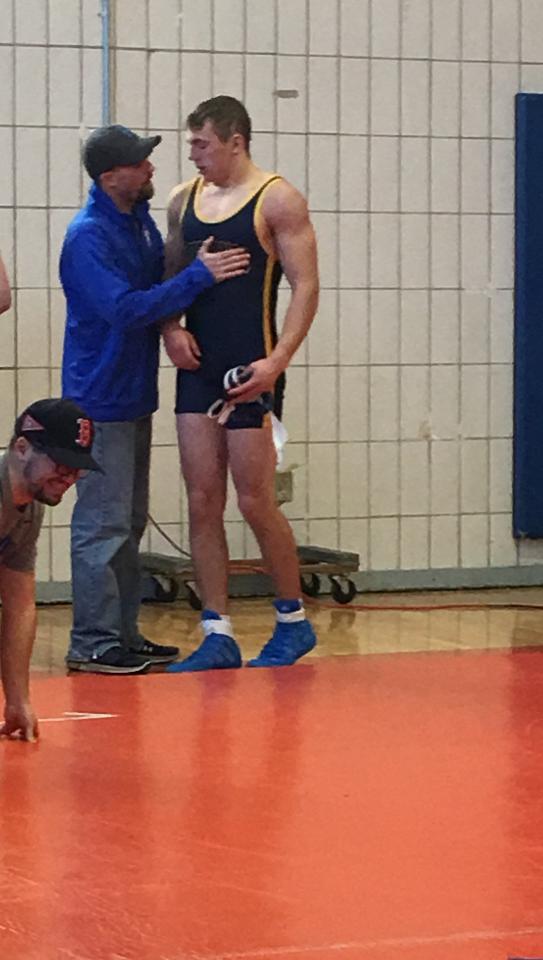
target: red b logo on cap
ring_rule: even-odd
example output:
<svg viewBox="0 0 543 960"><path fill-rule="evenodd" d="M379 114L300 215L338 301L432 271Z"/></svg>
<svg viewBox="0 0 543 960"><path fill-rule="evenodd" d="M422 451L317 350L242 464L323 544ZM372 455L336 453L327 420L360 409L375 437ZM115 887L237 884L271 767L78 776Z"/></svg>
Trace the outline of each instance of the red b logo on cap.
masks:
<svg viewBox="0 0 543 960"><path fill-rule="evenodd" d="M78 435L75 442L79 445L86 448L90 447L92 442L92 424L90 420L81 418L76 421L77 422L79 429Z"/></svg>

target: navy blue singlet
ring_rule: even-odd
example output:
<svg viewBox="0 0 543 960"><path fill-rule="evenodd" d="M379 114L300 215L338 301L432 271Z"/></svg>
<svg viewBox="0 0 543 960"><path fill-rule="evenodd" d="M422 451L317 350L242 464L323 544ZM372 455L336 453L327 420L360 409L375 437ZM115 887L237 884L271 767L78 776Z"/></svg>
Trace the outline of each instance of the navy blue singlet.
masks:
<svg viewBox="0 0 543 960"><path fill-rule="evenodd" d="M195 253L201 243L211 235L217 241L244 247L251 255L250 268L246 274L217 284L203 292L186 312L186 326L196 339L202 354L200 368L196 371L178 371L176 412L206 412L211 403L221 395L223 376L228 369L263 358L270 354L277 341L277 334L275 318L278 286L282 275L281 263L264 249L258 239L257 222L262 196L267 186L280 178L274 174L242 206L225 219L217 221L201 220L198 215L198 200L203 184L202 178L197 178L192 186L186 206L180 220L180 227L186 250ZM280 377L277 384L274 410L279 417L281 412L284 377Z"/></svg>

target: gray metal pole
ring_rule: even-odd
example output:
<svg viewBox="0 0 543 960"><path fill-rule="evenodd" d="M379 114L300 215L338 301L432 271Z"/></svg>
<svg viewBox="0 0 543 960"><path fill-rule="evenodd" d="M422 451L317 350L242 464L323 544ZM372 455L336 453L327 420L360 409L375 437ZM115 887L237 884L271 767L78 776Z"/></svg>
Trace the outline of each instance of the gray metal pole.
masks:
<svg viewBox="0 0 543 960"><path fill-rule="evenodd" d="M109 125L110 121L110 4L109 0L101 0L101 10L100 14L102 21L102 125Z"/></svg>

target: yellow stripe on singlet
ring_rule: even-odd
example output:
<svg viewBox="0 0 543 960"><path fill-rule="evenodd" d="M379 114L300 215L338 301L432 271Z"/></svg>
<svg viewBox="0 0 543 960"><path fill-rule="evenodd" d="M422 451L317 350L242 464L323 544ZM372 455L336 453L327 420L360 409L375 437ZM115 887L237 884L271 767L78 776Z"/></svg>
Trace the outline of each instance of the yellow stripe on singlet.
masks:
<svg viewBox="0 0 543 960"><path fill-rule="evenodd" d="M265 233L264 222L261 209L267 191L271 185L282 178L274 174L265 184L255 206L253 222L255 233L262 248L268 254L264 276L262 313L263 319L263 334L266 356L270 355L274 347L271 309L272 299L272 287L275 267L278 261L275 251Z"/></svg>
<svg viewBox="0 0 543 960"><path fill-rule="evenodd" d="M263 320L263 333L266 355L269 356L273 349L272 327L271 304L271 298L274 269L277 262L276 258L272 256L268 256L264 275L262 312Z"/></svg>
<svg viewBox="0 0 543 960"><path fill-rule="evenodd" d="M196 183L199 178L195 177L191 181L187 182L184 192L183 199L180 211L179 218L179 224L182 225L186 210Z"/></svg>
<svg viewBox="0 0 543 960"><path fill-rule="evenodd" d="M273 183L282 178L275 173L266 183L256 203L253 221L254 229L260 245L268 255L264 277L264 286L262 292L262 322L266 354L268 358L273 349L273 332L271 311L273 276L278 259L274 248L269 239L269 235L265 230L264 218L262 214L262 205L267 192Z"/></svg>
<svg viewBox="0 0 543 960"><path fill-rule="evenodd" d="M194 196L194 211L197 219L205 223L223 223L233 218L250 203L258 192L262 189L262 185L255 188L252 193L248 196L235 208L222 217L218 218L210 219L201 213L200 204L200 198L206 181L202 178L197 178L198 182ZM267 186L276 179L278 179L278 175L274 174L264 185L264 191ZM260 202L260 197L257 206L257 208Z"/></svg>
<svg viewBox="0 0 543 960"><path fill-rule="evenodd" d="M270 241L269 235L266 231L261 208L267 192L270 186L282 178L278 174L273 174L265 184L255 206L253 222L255 233L261 246L269 256L275 256L275 251Z"/></svg>

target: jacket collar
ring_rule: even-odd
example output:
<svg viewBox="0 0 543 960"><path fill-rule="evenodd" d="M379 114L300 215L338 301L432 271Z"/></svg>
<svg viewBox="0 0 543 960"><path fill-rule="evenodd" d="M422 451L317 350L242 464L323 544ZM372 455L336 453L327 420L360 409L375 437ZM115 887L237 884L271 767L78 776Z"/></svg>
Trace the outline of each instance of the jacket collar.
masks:
<svg viewBox="0 0 543 960"><path fill-rule="evenodd" d="M145 200L138 202L133 209L131 213L124 213L118 209L111 198L97 183L93 183L89 190L88 205L96 207L103 215L107 216L110 220L115 221L120 225L127 226L131 225L135 219L142 221L147 217L149 209L149 203Z"/></svg>

